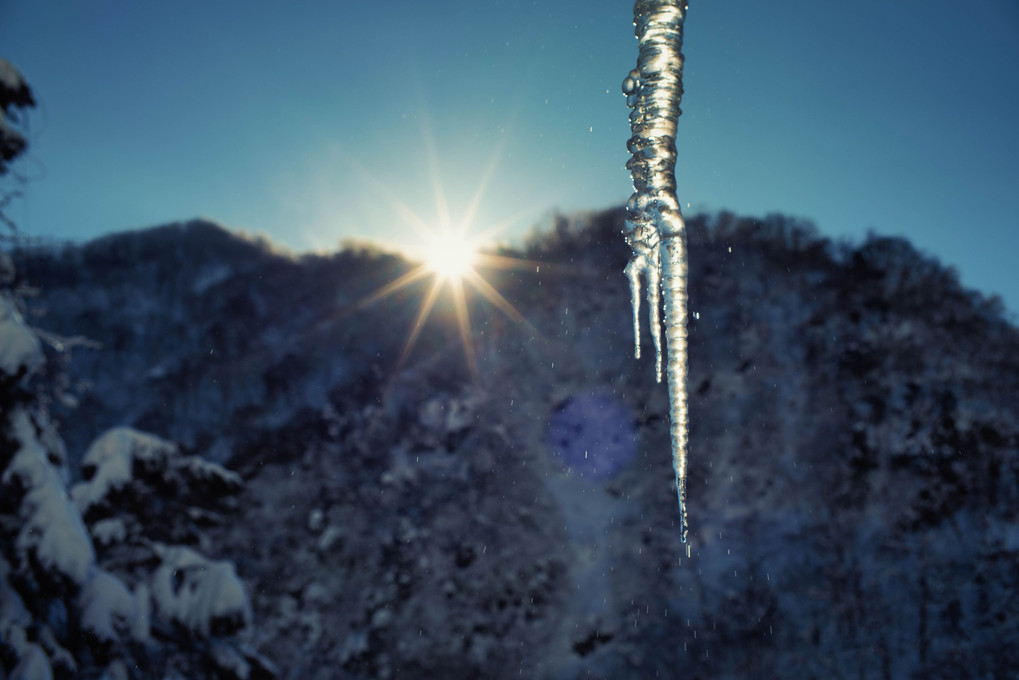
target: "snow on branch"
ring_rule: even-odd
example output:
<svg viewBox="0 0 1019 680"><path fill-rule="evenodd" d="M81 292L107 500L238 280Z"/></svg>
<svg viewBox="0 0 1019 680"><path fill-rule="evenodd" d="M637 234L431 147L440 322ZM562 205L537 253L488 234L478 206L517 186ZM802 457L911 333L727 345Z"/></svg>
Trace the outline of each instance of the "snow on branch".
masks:
<svg viewBox="0 0 1019 680"><path fill-rule="evenodd" d="M169 441L126 427L117 427L108 431L95 440L88 449L82 461L82 472L86 481L78 484L72 489L72 496L81 514L85 517L92 508L105 503L110 495L123 489L135 476L137 467L162 467L168 457L176 453L176 446Z"/></svg>
<svg viewBox="0 0 1019 680"><path fill-rule="evenodd" d="M16 378L29 377L40 369L44 362L42 346L37 336L27 325L13 300L0 293L0 374Z"/></svg>
<svg viewBox="0 0 1019 680"><path fill-rule="evenodd" d="M37 437L36 430L28 413L19 407L9 417L10 431L20 446L1 479L5 494L13 492L23 495L20 512L23 523L16 540L16 546L20 559L29 564L34 563L47 572L55 572L81 586L95 563L96 557L93 545L80 515L67 494L65 483L49 458L46 449Z"/></svg>
<svg viewBox="0 0 1019 680"><path fill-rule="evenodd" d="M114 504L111 497L126 491L131 484L143 485L150 483L170 487L174 494L201 497L209 504L222 501L242 488L243 482L239 475L220 466L196 456L183 456L175 444L156 436L127 427L115 427L97 438L86 452L82 462L82 470L85 481L76 485L71 493L81 514L89 519L102 509L110 509Z"/></svg>
<svg viewBox="0 0 1019 680"><path fill-rule="evenodd" d="M251 624L251 606L242 583L230 562L209 560L195 551L183 546L166 546L156 545L156 553L162 561L152 578L152 597L158 614L194 633L204 636L232 634Z"/></svg>
<svg viewBox="0 0 1019 680"><path fill-rule="evenodd" d="M96 569L82 589L79 600L82 613L80 621L82 627L94 635L105 644L112 644L123 638L125 633L130 633L137 639L147 638L147 601L143 598L137 598L118 577L102 569Z"/></svg>

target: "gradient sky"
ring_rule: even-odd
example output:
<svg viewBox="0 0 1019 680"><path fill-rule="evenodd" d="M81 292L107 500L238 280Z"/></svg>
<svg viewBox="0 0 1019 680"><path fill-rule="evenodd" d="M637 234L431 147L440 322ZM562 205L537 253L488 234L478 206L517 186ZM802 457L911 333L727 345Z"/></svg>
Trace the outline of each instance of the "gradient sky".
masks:
<svg viewBox="0 0 1019 680"><path fill-rule="evenodd" d="M25 73L42 104L32 118L31 157L21 169L35 178L12 215L31 236L83 239L114 231L204 216L236 229L263 233L297 251L332 248L350 238L406 247L419 241L407 215L438 225L444 201L453 220L464 218L479 189L484 189L470 224L477 231L500 224L499 240L517 241L554 211L603 208L625 201L631 190L625 164L629 122L619 83L637 60L630 1L622 0L318 2L173 2L0 0L0 53ZM727 208L744 215L780 212L812 219L826 236L859 238L868 231L909 237L919 248L958 268L965 285L1001 294L1011 312L1019 311L1019 224L1014 207L1019 190L1019 1L861 0L852 3L811 0L691 0L686 27L683 115L679 122L678 197L691 211Z"/></svg>

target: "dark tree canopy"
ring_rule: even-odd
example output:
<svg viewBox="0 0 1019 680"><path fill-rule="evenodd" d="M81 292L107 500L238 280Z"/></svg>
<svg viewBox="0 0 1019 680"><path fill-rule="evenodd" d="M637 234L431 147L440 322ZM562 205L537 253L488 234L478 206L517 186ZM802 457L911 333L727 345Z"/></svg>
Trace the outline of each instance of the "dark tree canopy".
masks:
<svg viewBox="0 0 1019 680"><path fill-rule="evenodd" d="M28 142L24 131L27 121L24 111L36 105L33 93L22 75L11 63L0 57L0 179L0 221L7 225L12 231L16 231L16 226L6 213L6 209L13 200L21 195L20 186L25 179L14 175L14 187L9 186L11 178L7 177L13 162L27 150Z"/></svg>

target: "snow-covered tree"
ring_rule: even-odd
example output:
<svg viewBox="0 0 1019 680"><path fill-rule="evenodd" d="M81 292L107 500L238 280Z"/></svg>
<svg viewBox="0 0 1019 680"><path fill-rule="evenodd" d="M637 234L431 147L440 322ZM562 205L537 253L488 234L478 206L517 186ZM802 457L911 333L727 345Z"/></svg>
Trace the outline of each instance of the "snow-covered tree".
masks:
<svg viewBox="0 0 1019 680"><path fill-rule="evenodd" d="M117 428L98 438L85 455L83 468L86 479L69 490L65 450L33 379L44 364L41 343L25 323L11 297L5 293L0 299L5 314L0 322L0 344L4 349L0 366L0 440L0 670L0 677L23 678L69 677L83 668L107 669L113 678L127 665L140 669L140 678L168 668L186 669L189 678L217 674L241 678L274 676L271 664L238 642L237 634L251 627L251 610L245 590L230 561L210 560L194 548L169 542L201 543L200 527L216 520L216 513L230 509L242 483L237 475L198 457L182 455L175 444L128 428Z"/></svg>
<svg viewBox="0 0 1019 680"><path fill-rule="evenodd" d="M243 485L238 475L196 456L183 455L173 443L125 427L112 430L97 439L83 458L83 480L69 492L70 471L65 447L47 407L54 380L45 374L47 345L59 352L59 343L42 341L41 334L27 324L11 258L0 250L0 680L40 680L87 676L113 679L176 676L193 677L273 678L272 664L242 644L241 638L251 625L251 610L245 590L231 562L206 558L195 546L203 543L201 530L235 507L235 498ZM0 175L27 146L24 136L6 122L14 109L35 103L26 83L9 63L0 59Z"/></svg>
<svg viewBox="0 0 1019 680"><path fill-rule="evenodd" d="M239 476L199 457L182 455L175 444L128 428L116 428L96 440L83 459L83 480L68 493L69 470L63 444L48 413L40 372L46 366L42 343L21 314L17 298L9 290L0 290L0 677L21 678L71 677L85 668L107 670L111 677L123 677L126 666L138 667L142 678L158 668L185 668L190 678L215 673L241 678L273 676L271 664L237 642L236 635L251 626L250 604L231 562L212 560L186 544L201 544L201 528L235 505L231 499L243 488Z"/></svg>

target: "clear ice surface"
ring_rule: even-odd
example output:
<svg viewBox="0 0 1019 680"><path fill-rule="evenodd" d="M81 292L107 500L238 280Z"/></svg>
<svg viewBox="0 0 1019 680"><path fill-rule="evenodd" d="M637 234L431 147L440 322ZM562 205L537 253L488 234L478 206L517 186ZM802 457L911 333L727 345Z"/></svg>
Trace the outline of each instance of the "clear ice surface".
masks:
<svg viewBox="0 0 1019 680"><path fill-rule="evenodd" d="M622 86L630 112L631 136L627 144L631 157L626 166L631 172L635 192L628 201L625 236L633 254L625 269L631 290L636 358L640 356L639 320L641 276L646 280L650 330L656 348L656 377L661 380L662 365L660 340L659 295L664 292L667 360L666 373L670 404L670 429L675 477L681 521L681 541L687 541L686 479L688 440L687 352L687 254L686 231L677 196L674 170L676 157L675 137L682 93L682 40L687 0L637 0L634 6L634 22L639 48L638 66L626 76Z"/></svg>

